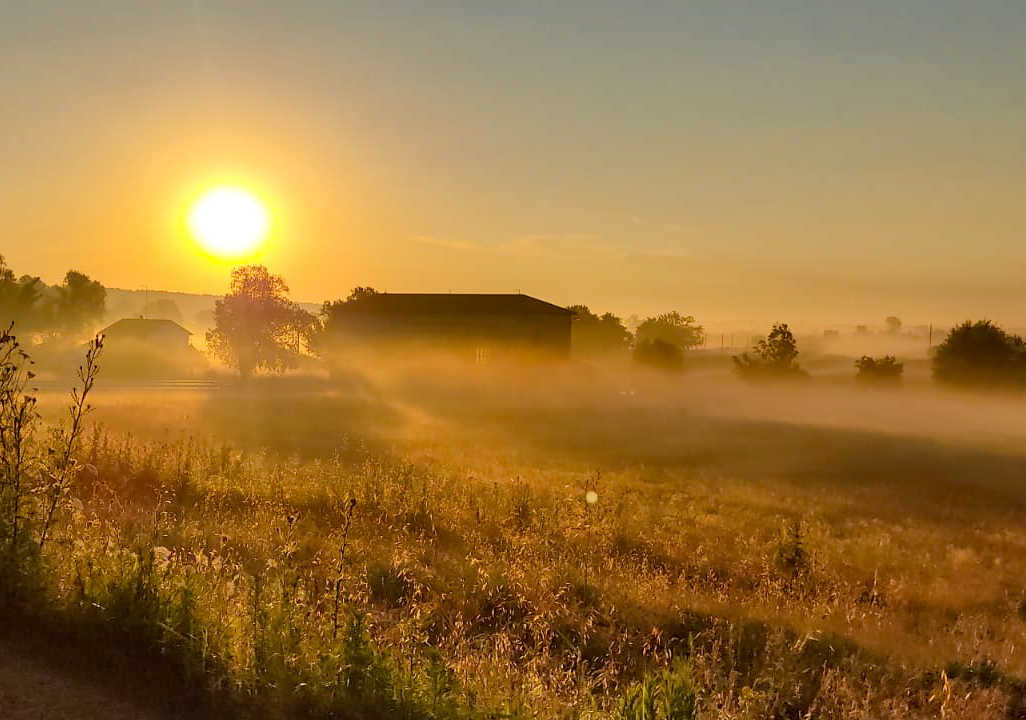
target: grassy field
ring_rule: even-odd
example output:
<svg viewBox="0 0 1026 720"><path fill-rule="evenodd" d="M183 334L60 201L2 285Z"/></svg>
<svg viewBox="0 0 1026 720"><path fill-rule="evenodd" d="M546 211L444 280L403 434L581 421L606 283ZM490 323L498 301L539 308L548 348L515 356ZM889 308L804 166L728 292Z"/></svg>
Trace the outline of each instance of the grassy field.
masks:
<svg viewBox="0 0 1026 720"><path fill-rule="evenodd" d="M731 378L725 365L710 362L681 379L642 375L614 367L455 368L427 362L418 372L385 370L329 380L289 378L207 393L104 391L101 375L88 425L77 446L75 471L46 547L7 571L6 618L67 640L65 664L100 652L128 674L156 667L167 685L191 690L167 702L180 712L269 717L1026 718L1026 468L1019 398L943 394L922 383L887 391L860 391L838 380L754 388ZM41 402L47 420L59 420L62 399L49 393ZM51 441L40 428L37 449Z"/></svg>

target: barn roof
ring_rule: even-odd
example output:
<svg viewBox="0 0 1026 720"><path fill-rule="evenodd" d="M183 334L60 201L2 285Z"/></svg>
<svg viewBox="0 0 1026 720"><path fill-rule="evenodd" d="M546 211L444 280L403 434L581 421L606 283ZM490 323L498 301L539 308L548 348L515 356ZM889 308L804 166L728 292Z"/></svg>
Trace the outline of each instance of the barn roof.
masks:
<svg viewBox="0 0 1026 720"><path fill-rule="evenodd" d="M102 330L102 334L115 336L119 335L143 337L157 331L176 330L187 336L194 334L175 322L167 319L125 318L115 322Z"/></svg>
<svg viewBox="0 0 1026 720"><path fill-rule="evenodd" d="M418 314L468 314L497 315L538 314L572 315L570 310L524 294L418 293L379 293L365 296L346 305L347 310L358 312Z"/></svg>

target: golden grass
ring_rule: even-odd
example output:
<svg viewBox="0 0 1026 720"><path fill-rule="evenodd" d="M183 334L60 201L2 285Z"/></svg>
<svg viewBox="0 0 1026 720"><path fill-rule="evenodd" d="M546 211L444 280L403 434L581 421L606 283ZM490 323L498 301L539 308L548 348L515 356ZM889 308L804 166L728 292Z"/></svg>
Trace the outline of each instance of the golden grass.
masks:
<svg viewBox="0 0 1026 720"><path fill-rule="evenodd" d="M942 445L927 439L684 414L675 403L644 403L611 393L600 400L576 387L554 399L520 387L495 392L485 379L464 393L449 386L427 393L418 379L392 385L388 402L351 388L314 393L261 387L207 397L101 396L95 420L105 423L83 442L80 459L96 472L80 473L46 559L54 603L106 623L138 621L131 606L140 583L158 599L155 642L186 649L194 679L286 710L328 707L343 660L333 629L333 587L340 578L344 612L363 615L372 640L411 678L431 678L436 656L453 679L460 705L542 717L605 716L633 683L686 657L698 696L699 718L826 717L1014 717L1023 710L1026 628L1023 616L1026 516L1017 495L1026 460L994 451ZM348 502L356 499L351 529L343 539ZM583 494L594 483L600 500L589 508ZM409 680L409 692L423 693L423 682Z"/></svg>

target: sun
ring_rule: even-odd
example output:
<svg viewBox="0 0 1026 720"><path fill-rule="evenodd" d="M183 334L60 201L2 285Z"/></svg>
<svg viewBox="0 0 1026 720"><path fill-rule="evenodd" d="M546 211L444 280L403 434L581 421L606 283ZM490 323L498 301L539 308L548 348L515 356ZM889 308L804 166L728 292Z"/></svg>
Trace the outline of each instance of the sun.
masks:
<svg viewBox="0 0 1026 720"><path fill-rule="evenodd" d="M249 255L258 249L266 238L270 227L270 216L264 204L251 192L243 188L223 186L208 190L194 204L189 212L188 223L192 235L210 254L224 258L237 258Z"/></svg>

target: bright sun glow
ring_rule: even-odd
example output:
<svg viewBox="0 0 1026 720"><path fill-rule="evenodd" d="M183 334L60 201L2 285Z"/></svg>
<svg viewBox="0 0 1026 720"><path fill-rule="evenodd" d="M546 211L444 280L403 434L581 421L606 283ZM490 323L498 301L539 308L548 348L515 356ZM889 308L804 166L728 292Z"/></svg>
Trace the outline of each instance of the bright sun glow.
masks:
<svg viewBox="0 0 1026 720"><path fill-rule="evenodd" d="M219 257L236 258L253 253L266 238L270 224L269 212L257 197L245 189L234 187L219 187L204 193L190 210L188 222L191 233L208 252Z"/></svg>

